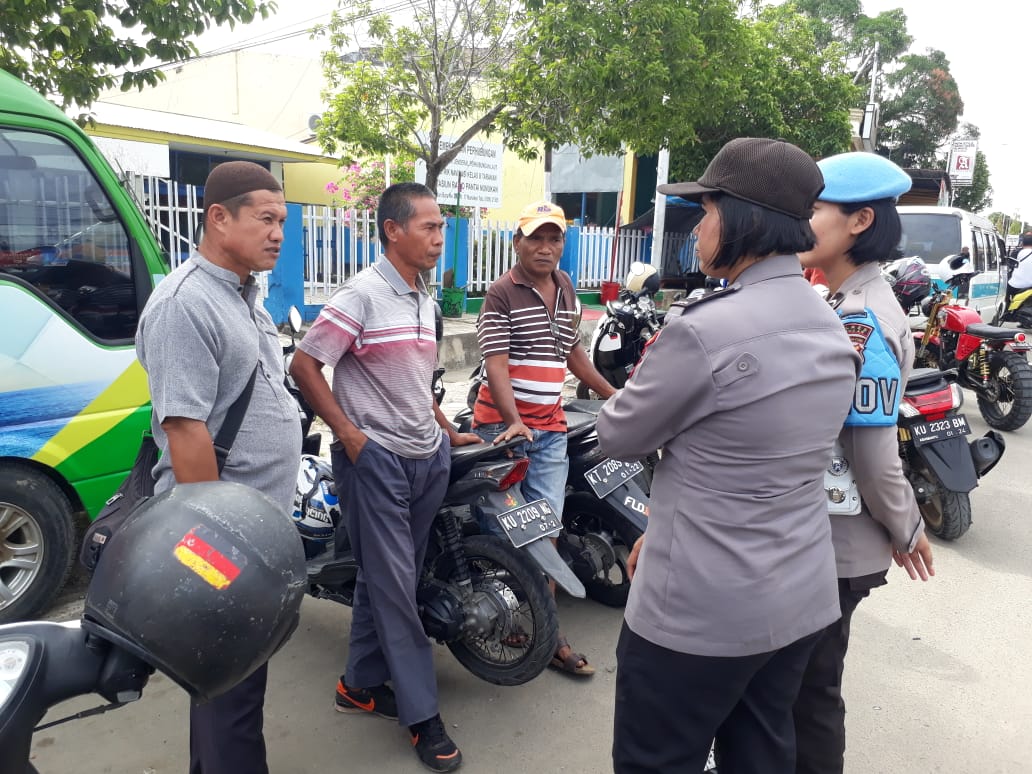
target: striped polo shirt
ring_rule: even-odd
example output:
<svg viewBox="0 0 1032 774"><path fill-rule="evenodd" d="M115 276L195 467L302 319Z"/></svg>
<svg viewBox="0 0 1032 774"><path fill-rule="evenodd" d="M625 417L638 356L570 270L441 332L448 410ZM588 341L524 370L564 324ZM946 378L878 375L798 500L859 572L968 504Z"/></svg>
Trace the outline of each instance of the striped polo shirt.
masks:
<svg viewBox="0 0 1032 774"><path fill-rule="evenodd" d="M552 274L557 291L555 309L548 309L544 300L534 287L518 263L489 287L478 320L478 341L483 357L508 354L508 370L515 397L516 407L524 424L538 430L563 431L567 429L565 414L562 408L562 392L569 353L579 343L579 332L576 325L580 304L569 276L559 269ZM474 426L504 422L493 401L486 382L480 389L474 407Z"/></svg>
<svg viewBox="0 0 1032 774"><path fill-rule="evenodd" d="M431 389L432 374L437 362L434 303L421 279L417 280L419 289L413 291L386 257L352 277L336 291L297 347L333 369L332 392L347 417L373 441L401 457L424 460L434 454L442 441L442 430L435 419Z"/></svg>

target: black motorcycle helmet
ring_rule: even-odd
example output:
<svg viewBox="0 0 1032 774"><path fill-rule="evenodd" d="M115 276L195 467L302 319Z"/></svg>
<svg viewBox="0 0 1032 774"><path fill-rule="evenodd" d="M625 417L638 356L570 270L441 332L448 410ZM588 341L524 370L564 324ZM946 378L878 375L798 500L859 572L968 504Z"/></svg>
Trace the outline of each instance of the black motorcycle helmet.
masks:
<svg viewBox="0 0 1032 774"><path fill-rule="evenodd" d="M932 293L932 282L926 265L920 257L912 257L903 261L895 272L895 278L892 283L892 290L904 311L908 311L914 305L919 303Z"/></svg>
<svg viewBox="0 0 1032 774"><path fill-rule="evenodd" d="M226 481L179 485L147 501L112 534L97 565L85 599L82 628L117 645L165 673L196 699L207 702L231 689L269 659L289 638L296 627L306 586L306 574L302 544L288 514L272 500L251 487Z"/></svg>

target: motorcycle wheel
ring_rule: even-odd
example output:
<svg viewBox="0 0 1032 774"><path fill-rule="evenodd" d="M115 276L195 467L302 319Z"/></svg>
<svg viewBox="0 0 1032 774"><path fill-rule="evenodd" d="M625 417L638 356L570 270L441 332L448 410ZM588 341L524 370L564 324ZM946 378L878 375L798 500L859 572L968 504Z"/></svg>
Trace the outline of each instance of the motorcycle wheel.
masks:
<svg viewBox="0 0 1032 774"><path fill-rule="evenodd" d="M990 378L988 388L977 390L977 400L980 411L987 424L994 429L1012 431L1021 428L1032 416L1032 369L1025 357L1015 352L997 351L989 354Z"/></svg>
<svg viewBox="0 0 1032 774"><path fill-rule="evenodd" d="M968 493L959 493L936 488L930 495L926 502L918 506L928 531L942 540L956 540L966 533L971 525L971 505Z"/></svg>
<svg viewBox="0 0 1032 774"><path fill-rule="evenodd" d="M493 601L509 610L510 622L486 637L470 634L447 645L457 660L475 676L493 684L509 686L524 684L539 675L547 666L555 651L558 634L558 618L554 599L542 574L525 555L495 537L475 534L463 540L464 551L471 575L474 590L493 596ZM453 569L437 576L446 582L452 582Z"/></svg>
<svg viewBox="0 0 1032 774"><path fill-rule="evenodd" d="M576 389L576 395L577 399L586 400L596 398L599 396L593 394L591 390L583 382L579 382Z"/></svg>
<svg viewBox="0 0 1032 774"><path fill-rule="evenodd" d="M618 513L605 503L586 493L577 493L568 497L564 503L563 516L564 529L572 535L581 536L589 533L604 534L612 544L616 554L616 563L610 570L607 579L583 581L587 596L602 604L613 607L622 607L626 605L631 583L627 570L627 560L631 548L641 533L628 524Z"/></svg>

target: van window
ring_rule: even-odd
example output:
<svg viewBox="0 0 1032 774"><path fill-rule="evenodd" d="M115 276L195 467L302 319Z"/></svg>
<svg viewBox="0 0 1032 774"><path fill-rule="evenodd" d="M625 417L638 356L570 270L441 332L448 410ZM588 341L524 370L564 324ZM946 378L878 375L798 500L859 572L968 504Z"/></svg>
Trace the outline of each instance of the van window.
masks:
<svg viewBox="0 0 1032 774"><path fill-rule="evenodd" d="M15 277L29 285L95 338L112 341L133 338L136 329L137 303L128 236L104 190L74 150L62 140L51 135L19 129L0 127L0 278Z"/></svg>
<svg viewBox="0 0 1032 774"><path fill-rule="evenodd" d="M919 256L928 264L937 263L947 256L961 253L961 222L959 218L950 215L926 213L900 213L903 234L900 245L903 256Z"/></svg>
<svg viewBox="0 0 1032 774"><path fill-rule="evenodd" d="M974 246L974 253L975 251L974 261L977 271L982 272L986 271L987 248L985 240L985 234L976 228L972 233L972 242Z"/></svg>

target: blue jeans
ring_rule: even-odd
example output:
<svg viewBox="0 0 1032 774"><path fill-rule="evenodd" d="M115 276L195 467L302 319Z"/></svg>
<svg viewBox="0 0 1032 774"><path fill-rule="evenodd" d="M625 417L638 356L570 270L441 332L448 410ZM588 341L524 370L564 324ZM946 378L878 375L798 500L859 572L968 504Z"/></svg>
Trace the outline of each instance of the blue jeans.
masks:
<svg viewBox="0 0 1032 774"><path fill-rule="evenodd" d="M513 450L516 456L526 456L531 460L525 479L521 483L521 489L526 501L545 499L560 518L563 512L569 464L567 453L567 437L565 432L530 429L534 440ZM473 428L473 432L486 441L492 441L508 426L504 423L492 423ZM500 532L500 528L496 523L489 525L491 532ZM558 536L556 531L550 537Z"/></svg>

